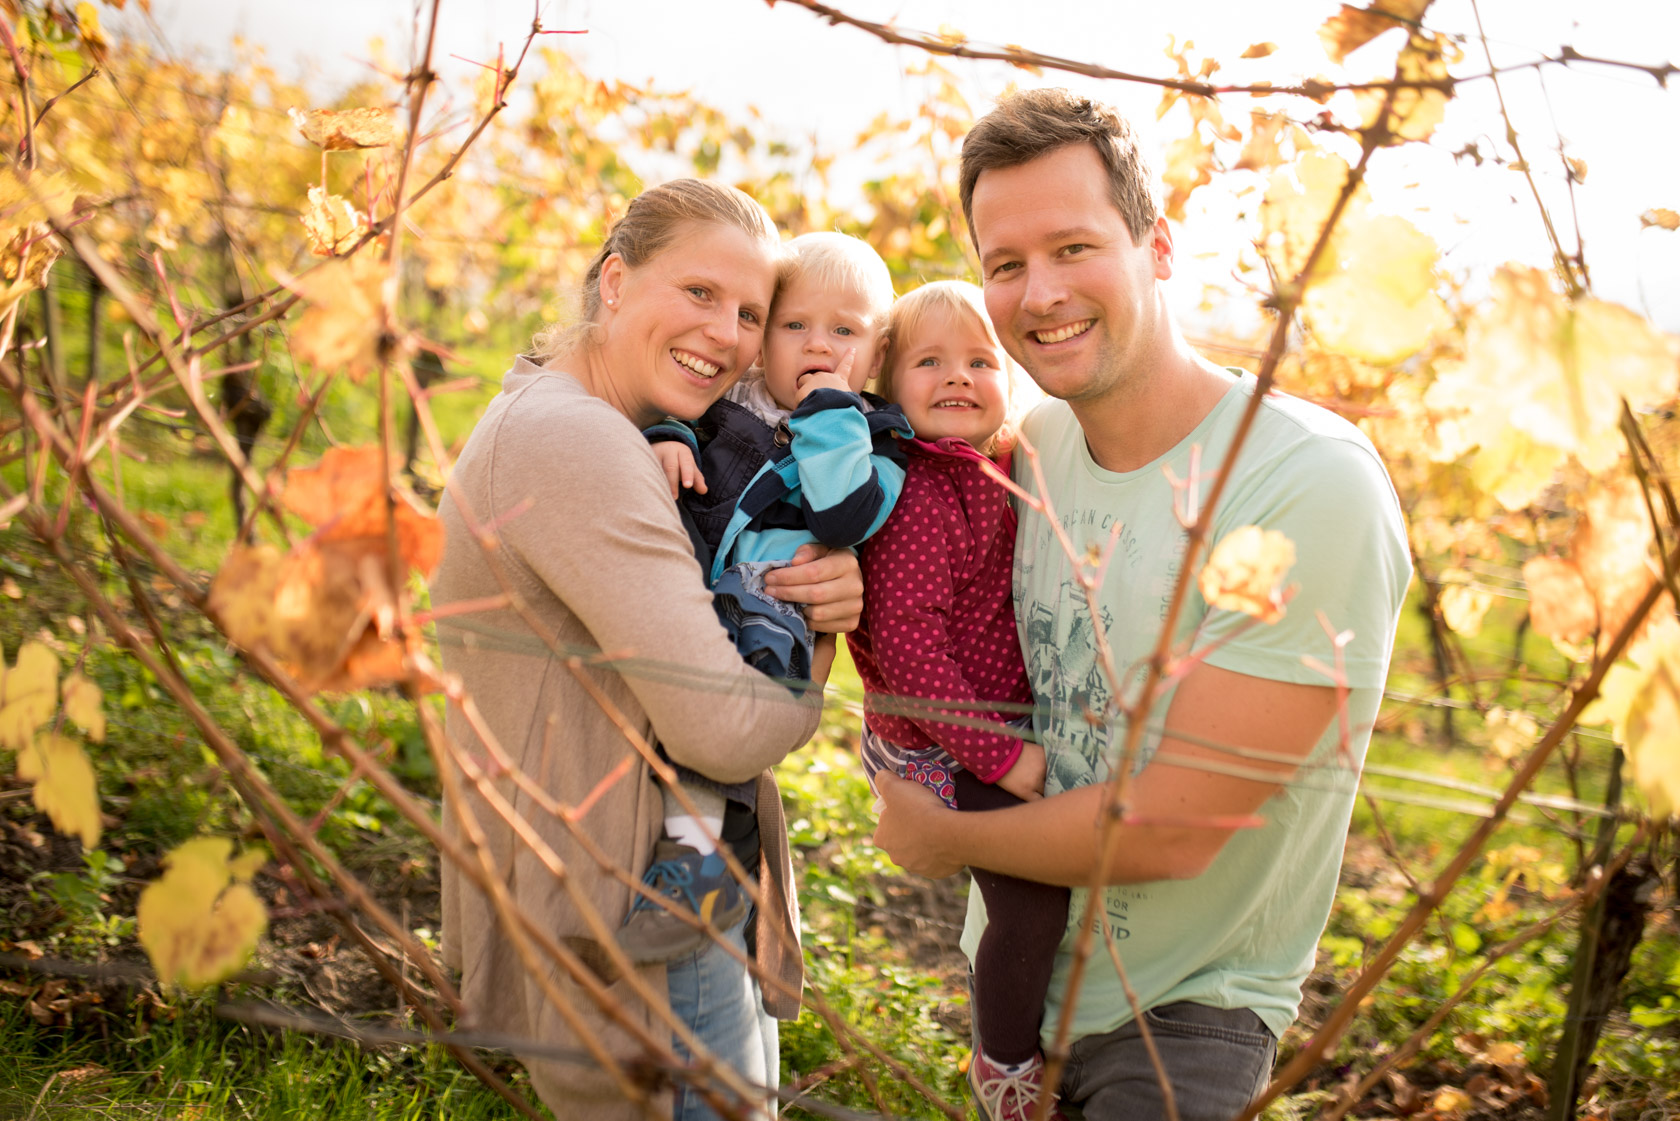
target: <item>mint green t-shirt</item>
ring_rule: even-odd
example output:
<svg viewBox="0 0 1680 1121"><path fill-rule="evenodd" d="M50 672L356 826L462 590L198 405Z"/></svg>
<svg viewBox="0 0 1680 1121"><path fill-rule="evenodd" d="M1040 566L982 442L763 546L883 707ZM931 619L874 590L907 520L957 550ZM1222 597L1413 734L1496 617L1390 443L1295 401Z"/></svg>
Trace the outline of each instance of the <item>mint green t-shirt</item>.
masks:
<svg viewBox="0 0 1680 1121"><path fill-rule="evenodd" d="M1411 568L1398 498L1374 449L1358 429L1325 409L1275 394L1263 402L1216 515L1210 546L1238 527L1253 524L1285 533L1295 544L1296 560L1284 579L1298 587L1283 619L1267 626L1234 611L1210 609L1193 585L1178 625L1178 647L1203 648L1250 624L1206 660L1224 669L1270 680L1331 685L1303 656L1334 666L1337 655L1316 613L1323 611L1334 631L1354 632L1342 655L1350 690L1348 752L1342 753L1340 721L1333 720L1307 764L1261 811L1265 826L1236 832L1203 876L1108 888L1104 902L1120 956L1143 1008L1185 1000L1222 1008L1250 1007L1279 1036L1294 1018L1334 894L1351 808ZM1185 532L1175 515L1172 482L1190 477L1192 447L1200 447L1201 496L1210 488L1257 382L1244 373L1189 436L1159 460L1135 471L1115 474L1096 465L1067 403L1049 400L1029 414L1023 430L1038 450L1052 501L1076 549L1105 545L1116 520L1124 526L1101 591L1101 620L1132 701L1159 633L1183 559ZM1046 518L1022 512L1013 575L1017 618L1036 705L1035 727L1048 755L1047 795L1109 778L1125 738L1122 718L1098 727L1086 715L1103 711L1111 693L1097 659L1089 610ZM1133 1017L1109 955L1098 944L1088 963L1074 1023L1075 1038L1113 1030ZM1054 1035L1087 891L1076 888L1044 1018L1044 1040ZM972 957L986 918L980 892L971 892L963 946ZM1157 701L1143 745L1143 766L1156 746L1171 695ZM1031 491L1031 472L1017 455L1016 479Z"/></svg>

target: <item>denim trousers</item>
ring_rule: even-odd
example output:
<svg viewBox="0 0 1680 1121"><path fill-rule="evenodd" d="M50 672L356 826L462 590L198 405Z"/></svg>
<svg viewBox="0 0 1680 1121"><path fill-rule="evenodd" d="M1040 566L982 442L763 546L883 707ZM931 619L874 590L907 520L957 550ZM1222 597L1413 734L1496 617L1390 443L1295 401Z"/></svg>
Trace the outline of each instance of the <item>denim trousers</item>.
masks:
<svg viewBox="0 0 1680 1121"><path fill-rule="evenodd" d="M1181 1121L1232 1121L1268 1084L1277 1042L1259 1016L1249 1009L1219 1009L1186 1001L1145 1010L1144 1014L1170 1082ZM1070 1116L1093 1121L1156 1121L1165 1116L1158 1076L1134 1020L1109 1033L1084 1037L1073 1043L1059 1092Z"/></svg>
<svg viewBox="0 0 1680 1121"><path fill-rule="evenodd" d="M701 950L667 963L668 993L672 1011L720 1063L727 1064L749 1084L773 1089L779 1085L779 1046L777 1021L764 1011L759 984L740 961L728 954L717 943L708 942ZM710 1102L687 1083L679 1082L674 1095L673 1121L717 1121L721 1116ZM738 951L745 952L745 932L757 916L751 908L744 920L720 936ZM762 1099L739 1111L741 1116L755 1119L773 1117L774 1109L765 1109ZM687 1062L693 1056L681 1040L673 1040L676 1054ZM716 1086L715 1080L703 1079L704 1084Z"/></svg>

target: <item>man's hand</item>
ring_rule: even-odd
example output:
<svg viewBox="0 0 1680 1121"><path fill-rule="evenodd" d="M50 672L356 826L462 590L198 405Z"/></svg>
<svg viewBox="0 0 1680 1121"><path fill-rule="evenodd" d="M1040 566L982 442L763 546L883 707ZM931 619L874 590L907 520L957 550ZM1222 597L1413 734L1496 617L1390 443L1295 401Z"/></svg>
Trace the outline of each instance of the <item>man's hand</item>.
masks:
<svg viewBox="0 0 1680 1121"><path fill-rule="evenodd" d="M698 468L692 451L687 444L680 440L663 440L652 445L652 450L659 461L670 484L673 501L679 499L681 489L691 488L701 495L707 493L707 488L703 475Z"/></svg>
<svg viewBox="0 0 1680 1121"><path fill-rule="evenodd" d="M1007 772L996 781L995 785L1025 801L1042 799L1044 782L1046 777L1046 759L1043 746L1035 743L1024 743L1022 749L1015 762Z"/></svg>
<svg viewBox="0 0 1680 1121"><path fill-rule="evenodd" d="M896 864L908 871L931 878L942 878L959 872L963 866L938 853L935 843L953 819L945 817L951 812L936 793L921 783L899 778L884 771L875 776L881 809L873 843L888 854Z"/></svg>
<svg viewBox="0 0 1680 1121"><path fill-rule="evenodd" d="M804 376L796 383L795 406L801 403L808 394L819 388L828 388L851 392L850 379L856 356L856 347L847 350L834 371L813 373Z"/></svg>
<svg viewBox="0 0 1680 1121"><path fill-rule="evenodd" d="M848 549L830 550L826 546L807 544L799 548L788 566L770 570L765 576L765 588L779 600L807 605L807 620L813 630L834 633L851 631L857 627L863 608L863 585L856 555Z"/></svg>

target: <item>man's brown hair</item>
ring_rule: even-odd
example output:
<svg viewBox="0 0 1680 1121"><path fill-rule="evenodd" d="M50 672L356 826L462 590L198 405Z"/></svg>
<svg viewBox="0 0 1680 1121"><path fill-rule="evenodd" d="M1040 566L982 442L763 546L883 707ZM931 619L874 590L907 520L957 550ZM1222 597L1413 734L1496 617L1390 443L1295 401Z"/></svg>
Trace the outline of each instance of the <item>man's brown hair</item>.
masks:
<svg viewBox="0 0 1680 1121"><path fill-rule="evenodd" d="M1160 214L1152 172L1139 150L1136 134L1130 123L1106 106L1061 88L1019 90L1008 94L968 132L961 153L960 196L966 222L977 249L971 204L976 183L983 170L1015 167L1070 145L1089 143L1098 154L1108 174L1110 199L1125 222L1135 244L1141 244Z"/></svg>

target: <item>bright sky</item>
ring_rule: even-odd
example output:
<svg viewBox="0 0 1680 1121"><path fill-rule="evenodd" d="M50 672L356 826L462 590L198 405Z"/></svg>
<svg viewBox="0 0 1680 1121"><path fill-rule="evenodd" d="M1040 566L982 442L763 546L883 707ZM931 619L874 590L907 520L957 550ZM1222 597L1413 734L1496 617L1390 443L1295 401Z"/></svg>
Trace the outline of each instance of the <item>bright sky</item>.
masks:
<svg viewBox="0 0 1680 1121"><path fill-rule="evenodd" d="M591 74L690 90L733 115L756 105L768 134L815 136L827 151L843 148L876 114L914 115L927 87L904 70L926 57L914 49L892 47L852 28L834 28L789 2L768 7L763 0L543 0L544 26L590 31L547 41L570 51ZM1640 228L1639 214L1652 207L1680 208L1680 81L1667 93L1638 71L1581 65L1509 74L1501 82L1522 146L1571 251L1574 225L1557 148L1587 163L1587 179L1576 187L1579 222L1597 295L1639 309L1670 331L1680 331L1680 234ZM978 42L1007 43L1128 71L1167 76L1173 68L1162 52L1171 35L1224 62L1221 80L1286 82L1310 76L1343 77L1321 52L1314 30L1337 6L1334 0L1212 0L1192 5L1102 3L1091 0L829 0L853 15L928 31L951 25ZM1491 81L1463 83L1435 145L1381 152L1370 168L1376 202L1423 225L1446 250L1445 267L1475 282L1504 260L1547 265L1550 247L1524 177L1508 169L1456 165L1449 153L1469 142L1510 159ZM400 59L413 39L416 0L153 0L154 22L170 47L225 59L235 35L262 46L282 72L314 75L324 92L364 74L368 40L380 35ZM1650 64L1680 60L1680 4L1606 0L1587 6L1560 0L1482 0L1481 12L1495 60L1501 67L1529 62L1566 44L1585 54ZM1174 301L1191 316L1204 284L1226 282L1242 235L1233 236L1235 216L1258 198L1202 189L1177 237L1180 271ZM980 111L1010 82L1069 85L1114 104L1143 127L1157 154L1188 129L1180 109L1156 125L1158 89L1048 72L1040 79L1003 65L944 60L964 78L972 104ZM534 0L443 0L439 54L493 60L498 42L517 47L530 24ZM1465 35L1460 76L1487 70L1471 0L1437 0L1425 20L1429 28ZM1386 77L1399 36L1395 32L1349 57L1344 80ZM1240 52L1260 40L1281 44L1270 58L1244 62ZM1223 107L1228 118L1244 123L1250 100L1231 97ZM1300 118L1318 107L1272 98ZM446 78L466 80L467 66L447 62Z"/></svg>

